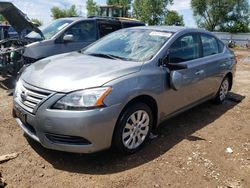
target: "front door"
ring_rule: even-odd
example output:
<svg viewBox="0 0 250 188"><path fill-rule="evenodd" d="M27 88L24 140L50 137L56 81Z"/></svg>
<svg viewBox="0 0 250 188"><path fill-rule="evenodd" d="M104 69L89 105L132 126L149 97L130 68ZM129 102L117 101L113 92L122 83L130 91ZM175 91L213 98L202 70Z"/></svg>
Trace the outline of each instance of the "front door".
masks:
<svg viewBox="0 0 250 188"><path fill-rule="evenodd" d="M203 53L203 58L200 60L203 62L205 71L205 77L206 75L204 87L203 89L206 93L215 94L218 90L224 76L230 63L230 61L232 61L234 57L233 55L230 56L223 54L224 44L216 39L215 37L207 34L201 34L201 38Z"/></svg>
<svg viewBox="0 0 250 188"><path fill-rule="evenodd" d="M57 54L62 53L66 53L68 52L81 50L83 48L89 45L97 40L96 23L95 21L83 21L78 23L77 23L68 29L62 34L55 44L55 51L57 51ZM63 38L66 35L71 35L73 36L73 40L71 41L64 41Z"/></svg>
<svg viewBox="0 0 250 188"><path fill-rule="evenodd" d="M180 110L202 99L205 95L202 90L202 86L204 79L204 73L203 66L200 62L201 52L201 44L199 34L186 34L175 41L171 46L168 51L168 62L172 64L175 68L171 68L169 65L167 70L169 78L166 91L164 96L165 114L167 116ZM175 67L174 64L182 68L179 69Z"/></svg>

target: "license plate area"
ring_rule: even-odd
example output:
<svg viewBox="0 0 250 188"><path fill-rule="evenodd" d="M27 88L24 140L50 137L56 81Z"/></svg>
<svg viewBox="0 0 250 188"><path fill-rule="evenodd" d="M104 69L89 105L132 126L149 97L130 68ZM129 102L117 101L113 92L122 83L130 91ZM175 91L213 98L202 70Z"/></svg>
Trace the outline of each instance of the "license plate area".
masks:
<svg viewBox="0 0 250 188"><path fill-rule="evenodd" d="M16 108L15 112L16 116L20 119L23 124L26 124L27 114L23 111L17 108Z"/></svg>

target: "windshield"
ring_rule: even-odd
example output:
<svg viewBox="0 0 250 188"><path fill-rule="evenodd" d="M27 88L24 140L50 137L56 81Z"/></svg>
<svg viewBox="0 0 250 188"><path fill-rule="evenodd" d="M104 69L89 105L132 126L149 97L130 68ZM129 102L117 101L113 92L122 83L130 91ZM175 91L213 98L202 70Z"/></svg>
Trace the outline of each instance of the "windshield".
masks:
<svg viewBox="0 0 250 188"><path fill-rule="evenodd" d="M64 28L71 23L72 23L72 20L55 20L55 21L49 24L50 25L43 26L39 28L42 32L45 38L46 39L50 39L56 34ZM32 32L25 37L28 38L34 38L39 39L41 38L40 34L37 33L33 31L34 32Z"/></svg>
<svg viewBox="0 0 250 188"><path fill-rule="evenodd" d="M112 57L118 59L126 60L131 61L146 61L151 59L155 55L171 36L173 34L166 32L162 32L154 31L146 29L124 29L126 30L121 30L110 34L100 40L96 43L91 46L84 51L84 54L103 57Z"/></svg>

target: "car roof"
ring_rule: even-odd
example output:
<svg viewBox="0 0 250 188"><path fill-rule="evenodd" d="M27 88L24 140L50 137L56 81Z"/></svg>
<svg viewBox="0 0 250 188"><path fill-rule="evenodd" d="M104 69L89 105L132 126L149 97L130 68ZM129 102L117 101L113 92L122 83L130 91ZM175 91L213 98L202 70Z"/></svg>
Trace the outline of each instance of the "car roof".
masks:
<svg viewBox="0 0 250 188"><path fill-rule="evenodd" d="M93 16L89 17L73 17L59 18L62 20L80 21L87 20L103 20L107 21L120 22L124 22L139 23L143 23L143 22L136 20L128 19L124 18L108 17L104 17Z"/></svg>
<svg viewBox="0 0 250 188"><path fill-rule="evenodd" d="M129 28L130 29L144 29L158 31L168 32L175 33L183 31L190 32L194 32L194 31L198 32L207 33L207 31L203 29L193 28L178 26L141 26L137 27Z"/></svg>
<svg viewBox="0 0 250 188"><path fill-rule="evenodd" d="M67 17L63 18L59 18L58 20L70 20L75 21L84 19L86 18L80 17Z"/></svg>
<svg viewBox="0 0 250 188"><path fill-rule="evenodd" d="M80 21L95 20L102 20L115 22L119 22L119 20L114 18L108 18L102 17L104 18L100 17L87 17L89 18L83 17L68 17L64 18L60 18L60 20L69 20L74 22L76 21Z"/></svg>

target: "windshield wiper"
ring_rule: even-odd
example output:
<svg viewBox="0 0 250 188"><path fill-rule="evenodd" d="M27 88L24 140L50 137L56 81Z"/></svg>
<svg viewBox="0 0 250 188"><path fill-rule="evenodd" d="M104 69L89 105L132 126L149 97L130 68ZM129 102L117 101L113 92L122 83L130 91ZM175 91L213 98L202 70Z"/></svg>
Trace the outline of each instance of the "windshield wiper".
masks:
<svg viewBox="0 0 250 188"><path fill-rule="evenodd" d="M112 54L108 54L96 53L86 53L86 55L94 56L98 57L102 57L116 60L129 60L126 58L117 56Z"/></svg>
<svg viewBox="0 0 250 188"><path fill-rule="evenodd" d="M111 54L105 54L115 59L120 60L130 60L127 58L118 56Z"/></svg>

